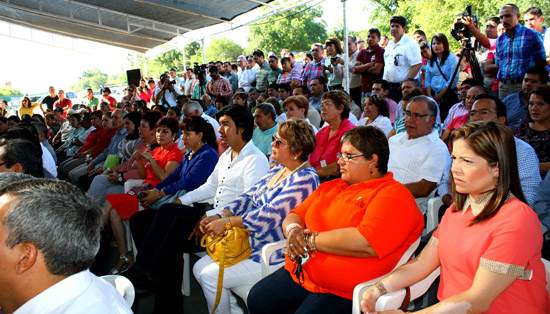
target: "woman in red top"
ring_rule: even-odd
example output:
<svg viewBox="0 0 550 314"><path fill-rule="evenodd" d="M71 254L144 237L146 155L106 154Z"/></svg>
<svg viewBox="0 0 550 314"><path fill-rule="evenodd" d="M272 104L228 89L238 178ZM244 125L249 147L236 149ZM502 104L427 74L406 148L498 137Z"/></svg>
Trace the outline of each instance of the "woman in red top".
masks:
<svg viewBox="0 0 550 314"><path fill-rule="evenodd" d="M324 182L327 178L332 178L339 175L339 168L337 162L338 160L337 155L340 151L341 147L341 137L349 130L355 127L347 118L350 111L349 96L341 91L329 91L322 96L321 113L322 118L328 125L320 130L316 135L317 141L317 145L314 151L309 158L310 165L315 168L320 179Z"/></svg>
<svg viewBox="0 0 550 314"><path fill-rule="evenodd" d="M152 153L136 151L133 156L137 161L137 165L140 175L144 180L142 187L145 189L155 188L158 183L165 179L177 168L183 157L183 154L175 142L178 130L178 120L171 118L162 118L157 125L157 142L160 146L155 149ZM128 219L133 214L139 211L139 202L136 194L139 193L139 189L134 188L127 194L116 194L106 195L106 201L104 207L104 216L106 223L110 220L114 235L117 242L120 256L117 266L110 272L116 274L130 266L133 262L133 258L128 250L125 235L125 229L122 219Z"/></svg>
<svg viewBox="0 0 550 314"><path fill-rule="evenodd" d="M353 288L359 283L382 276L392 270L409 246L419 238L423 229L423 217L416 204L414 198L404 185L394 180L392 173L387 172L389 148L385 135L380 129L370 126L361 126L349 131L342 138L342 154L338 161L342 178L323 183L301 204L296 207L283 221L282 228L287 239L287 254L285 266L259 282L252 288L248 296L249 313L351 313ZM301 271L295 272L299 264L303 265ZM305 262L304 256L310 259Z"/></svg>
<svg viewBox="0 0 550 314"><path fill-rule="evenodd" d="M506 127L496 122L472 122L455 130L453 134L451 185L453 204L446 212L438 228L418 258L402 266L365 292L361 306L363 312L374 312L376 300L380 295L407 287L421 280L440 266L441 272L438 298L441 302L423 310L422 313L522 313L537 314L547 313L550 308L550 298L546 290L545 267L541 260L542 233L537 215L525 202L519 179L513 133Z"/></svg>

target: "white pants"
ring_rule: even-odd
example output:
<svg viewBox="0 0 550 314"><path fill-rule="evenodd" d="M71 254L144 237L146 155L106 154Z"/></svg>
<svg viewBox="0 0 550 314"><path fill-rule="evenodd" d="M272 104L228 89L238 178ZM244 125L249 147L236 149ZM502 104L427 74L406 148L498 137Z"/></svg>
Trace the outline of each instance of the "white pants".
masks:
<svg viewBox="0 0 550 314"><path fill-rule="evenodd" d="M224 273L223 288L219 305L215 313L221 314L234 313L242 313L242 309L237 306L235 297L231 293L230 289L241 285L253 285L261 279L261 264L248 259L237 264L225 268ZM196 262L193 268L193 272L195 277L201 286L208 305L209 312L211 312L215 305L218 281L219 265L214 262L210 256L206 255Z"/></svg>

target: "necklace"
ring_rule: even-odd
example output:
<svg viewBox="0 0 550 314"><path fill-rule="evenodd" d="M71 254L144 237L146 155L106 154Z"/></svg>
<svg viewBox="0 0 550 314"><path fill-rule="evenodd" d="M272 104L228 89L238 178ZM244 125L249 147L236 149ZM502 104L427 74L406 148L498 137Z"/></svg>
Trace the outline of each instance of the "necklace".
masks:
<svg viewBox="0 0 550 314"><path fill-rule="evenodd" d="M271 188L275 187L276 186L281 182L284 180L284 177L282 181L281 178L284 172L284 168L283 171L280 172L274 181L274 183ZM285 176L285 178L289 177L296 172L303 166L309 162L307 161L305 161L289 173L289 175Z"/></svg>

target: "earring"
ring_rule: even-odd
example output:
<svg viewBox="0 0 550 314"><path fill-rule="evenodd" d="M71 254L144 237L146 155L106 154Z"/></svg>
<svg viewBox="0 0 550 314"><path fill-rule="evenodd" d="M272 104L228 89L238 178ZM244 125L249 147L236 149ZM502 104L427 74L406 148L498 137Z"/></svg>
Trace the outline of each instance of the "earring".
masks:
<svg viewBox="0 0 550 314"><path fill-rule="evenodd" d="M373 177L373 172L374 171L370 170L370 177Z"/></svg>
<svg viewBox="0 0 550 314"><path fill-rule="evenodd" d="M294 159L294 160L298 160L296 159L298 158L295 154Z"/></svg>

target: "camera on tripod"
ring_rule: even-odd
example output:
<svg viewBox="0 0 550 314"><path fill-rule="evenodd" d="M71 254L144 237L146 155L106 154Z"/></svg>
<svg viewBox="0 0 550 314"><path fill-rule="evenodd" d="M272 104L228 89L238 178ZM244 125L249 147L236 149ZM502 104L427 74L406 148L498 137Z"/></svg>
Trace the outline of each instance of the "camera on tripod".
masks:
<svg viewBox="0 0 550 314"><path fill-rule="evenodd" d="M199 80L199 82L202 86L205 82L206 78L206 72L207 66L206 64L200 65L196 62L194 64L194 68L193 70L195 74Z"/></svg>
<svg viewBox="0 0 550 314"><path fill-rule="evenodd" d="M455 40L460 41L469 41L472 35L466 26L462 21L466 17L471 17L473 23L478 23L478 17L472 14L472 6L467 6L464 12L457 14L460 17L455 21L453 29L451 30L451 34Z"/></svg>

